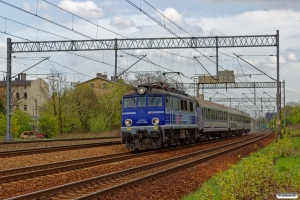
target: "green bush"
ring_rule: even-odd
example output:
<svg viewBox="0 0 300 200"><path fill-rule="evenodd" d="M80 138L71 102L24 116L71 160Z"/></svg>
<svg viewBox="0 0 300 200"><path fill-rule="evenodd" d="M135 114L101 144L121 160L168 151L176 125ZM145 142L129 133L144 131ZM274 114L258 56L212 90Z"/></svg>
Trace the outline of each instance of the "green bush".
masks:
<svg viewBox="0 0 300 200"><path fill-rule="evenodd" d="M6 131L6 116L4 114L0 112L0 136L4 136Z"/></svg>
<svg viewBox="0 0 300 200"><path fill-rule="evenodd" d="M272 174L273 163L271 158L261 153L252 154L251 158L244 158L240 165L236 165L231 167L226 174L218 176L218 181L221 191L222 199L261 199L266 198L265 194L266 194L270 191L269 185L271 180Z"/></svg>
<svg viewBox="0 0 300 200"><path fill-rule="evenodd" d="M58 121L56 117L50 114L46 113L42 113L38 121L38 126L39 132L41 132L47 135L48 138L52 138L56 136L59 132L58 123Z"/></svg>
<svg viewBox="0 0 300 200"><path fill-rule="evenodd" d="M21 133L28 130L32 130L32 125L34 121L29 114L25 112L20 110L17 110L13 112L12 117L12 133L15 138L19 137Z"/></svg>
<svg viewBox="0 0 300 200"><path fill-rule="evenodd" d="M278 140L275 142L273 144L270 150L270 153L274 158L283 157L290 155L294 152L294 149L293 144L289 138L283 138L285 139Z"/></svg>
<svg viewBox="0 0 300 200"><path fill-rule="evenodd" d="M299 158L299 154L294 147L294 146L290 138L284 138L273 143L273 144L261 151L256 153L252 153L251 156L242 159L237 165L233 165L225 172L221 172L208 181L203 184L200 190L189 196L183 199L229 199L227 200L236 199L272 199L278 191L286 192L291 191L300 191L300 175L298 163ZM293 141L295 142L296 137Z"/></svg>

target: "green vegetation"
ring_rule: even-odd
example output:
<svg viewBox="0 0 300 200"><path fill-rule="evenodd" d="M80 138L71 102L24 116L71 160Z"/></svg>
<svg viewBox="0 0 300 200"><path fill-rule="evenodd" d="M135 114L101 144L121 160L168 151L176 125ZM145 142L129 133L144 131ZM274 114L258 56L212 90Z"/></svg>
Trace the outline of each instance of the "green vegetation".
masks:
<svg viewBox="0 0 300 200"><path fill-rule="evenodd" d="M252 154L248 158L244 158L236 165L230 167L230 169L225 172L221 172L208 181L203 184L199 190L182 199L188 200L193 199L270 199L274 197L278 191L287 192L300 191L300 157L299 153L300 143L300 138L290 138L286 137L283 139L272 143L272 144L258 152Z"/></svg>
<svg viewBox="0 0 300 200"><path fill-rule="evenodd" d="M300 126L300 104L297 104L293 105L289 105L285 106L286 118L286 126L289 126L293 128L291 129L295 128L299 130ZM278 115L274 115L273 119L271 119L268 123L268 128L275 128L276 126L275 127L277 116ZM284 122L284 108L282 108L281 111L281 121L280 123L283 128Z"/></svg>
<svg viewBox="0 0 300 200"><path fill-rule="evenodd" d="M50 91L42 91L49 101L39 108L39 116L38 121L34 121L29 114L18 109L14 110L12 114L12 134L14 138L18 138L23 131L35 129L35 125L38 127L38 132L46 134L48 138L58 137L59 134L65 135L71 133L75 135L86 133L88 135L91 133L96 133L119 129L121 125L121 102L123 94L134 88L127 85L110 83L105 86L105 88L92 88L89 82L85 84L79 83L71 86L66 84L66 79L62 76L57 76L57 73L52 73L54 74L49 81L49 87ZM5 139L6 123L6 117L5 108L2 103L0 100L0 138Z"/></svg>

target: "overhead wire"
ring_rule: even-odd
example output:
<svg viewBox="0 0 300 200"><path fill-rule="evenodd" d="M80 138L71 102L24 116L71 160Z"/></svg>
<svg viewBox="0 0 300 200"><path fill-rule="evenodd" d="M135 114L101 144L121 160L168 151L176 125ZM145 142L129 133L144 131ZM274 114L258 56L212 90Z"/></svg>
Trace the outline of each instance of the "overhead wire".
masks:
<svg viewBox="0 0 300 200"><path fill-rule="evenodd" d="M154 18L146 12L134 4L134 3L129 0L124 0L127 2L144 14L154 21L159 25L169 32L175 36L179 38L182 38L179 36L171 30L164 25L166 24L163 24ZM195 37L189 33L175 23L160 12L150 4L147 1L143 0L145 2L151 7L158 12L172 23L181 29L185 32L189 34L190 36ZM216 62L212 60L207 56L201 52L199 51L195 48L192 49L194 49L209 60L214 63L216 63ZM220 53L228 56L234 58L234 57L224 53L220 52ZM219 65L217 66L225 70L222 66ZM237 79L239 80L238 77Z"/></svg>
<svg viewBox="0 0 300 200"><path fill-rule="evenodd" d="M71 29L65 26L58 23L52 21L43 17L36 15L30 12L18 7L8 3L2 0L0 0L0 2L17 9L27 13L36 17L38 17L48 22L56 25L62 28L64 28L68 30L90 39L95 39L91 37L74 30ZM167 68L156 64L151 61L148 61L143 59L143 61L148 62L161 68L169 71L171 70ZM123 53L130 55L137 58L139 57L137 56L124 51L121 52L125 52ZM16 38L23 39L25 39L24 38L16 36L18 37ZM74 54L74 53L69 52L69 53ZM83 56L81 56L85 58L87 57ZM103 62L99 61L97 62L101 62L101 63ZM6 34L3 32L2 32L2 33ZM186 76L185 76L185 77L189 78ZM75 55L77 55L76 53ZM180 56L179 54L178 56ZM91 60L93 60L92 58ZM111 66L113 66L112 64Z"/></svg>
<svg viewBox="0 0 300 200"><path fill-rule="evenodd" d="M124 38L129 39L129 38L121 34L104 27L91 21L84 18L69 11L54 4L46 0L42 0L49 4L68 13L77 17L80 19L81 19L94 25L103 29L110 32L115 34L119 36ZM161 50L158 50L172 55L180 56L186 58L191 58L189 57L188 57L177 54L163 50L159 49Z"/></svg>

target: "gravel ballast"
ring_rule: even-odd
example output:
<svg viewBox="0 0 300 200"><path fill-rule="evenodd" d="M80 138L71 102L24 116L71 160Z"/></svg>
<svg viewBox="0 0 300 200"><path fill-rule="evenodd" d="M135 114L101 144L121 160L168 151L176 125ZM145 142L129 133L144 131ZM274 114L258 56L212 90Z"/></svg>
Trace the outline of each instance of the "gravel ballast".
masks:
<svg viewBox="0 0 300 200"><path fill-rule="evenodd" d="M174 149L174 151L154 154L154 155L138 158L130 160L97 166L79 170L41 177L11 183L1 184L0 189L1 198L6 198L52 187L72 182L121 170L181 155L195 151L209 148L241 139L246 137L240 137L214 143L200 145L196 147L178 150ZM145 183L145 185L135 189L111 196L108 198L118 199L121 197L126 199L130 199L137 196L146 199L158 199L162 198L171 199L177 199L187 193L194 190L203 182L213 175L218 171L227 169L229 163L234 164L239 160L237 156L238 155L246 156L257 149L252 145L243 150L243 149L237 150L233 153L227 154L219 158L218 157L211 161L201 164L201 166L190 171L173 174L160 180L155 181L155 183ZM123 144L111 147L102 147L51 153L27 156L22 156L11 158L4 158L0 159L1 166L11 166L4 169L61 161L107 154L123 152L127 151ZM269 144L272 139L268 138L263 140L268 142L258 142L258 148ZM160 189L158 188L166 188L167 186L168 190ZM153 190L156 195L153 196Z"/></svg>
<svg viewBox="0 0 300 200"><path fill-rule="evenodd" d="M39 142L37 139L36 142L28 143L19 143L17 142L13 144L6 144L4 143L0 144L0 152L11 151L19 150L34 149L39 148L54 147L67 146L72 145L89 144L102 142L119 141L120 141L120 138L115 138L117 139L111 138L107 138L109 139L95 139L85 140L65 141L55 141Z"/></svg>

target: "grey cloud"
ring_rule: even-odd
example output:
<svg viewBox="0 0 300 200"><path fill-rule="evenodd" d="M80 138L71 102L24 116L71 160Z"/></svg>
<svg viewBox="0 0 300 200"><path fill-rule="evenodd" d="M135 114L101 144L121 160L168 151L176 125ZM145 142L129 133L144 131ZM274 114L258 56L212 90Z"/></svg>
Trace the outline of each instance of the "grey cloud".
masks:
<svg viewBox="0 0 300 200"><path fill-rule="evenodd" d="M244 1L238 0L195 0L197 1L213 3L217 4L232 3L249 4L253 4L260 5L262 6L261 9L287 9L300 10L300 5L299 0L242 0Z"/></svg>
<svg viewBox="0 0 300 200"><path fill-rule="evenodd" d="M127 29L133 27L135 27L135 22L130 19L121 17L113 17L115 18L111 19L110 24L111 25L118 28L119 29Z"/></svg>
<svg viewBox="0 0 300 200"><path fill-rule="evenodd" d="M221 31L217 29L212 29L209 35L212 36L227 36L225 34L221 33Z"/></svg>

